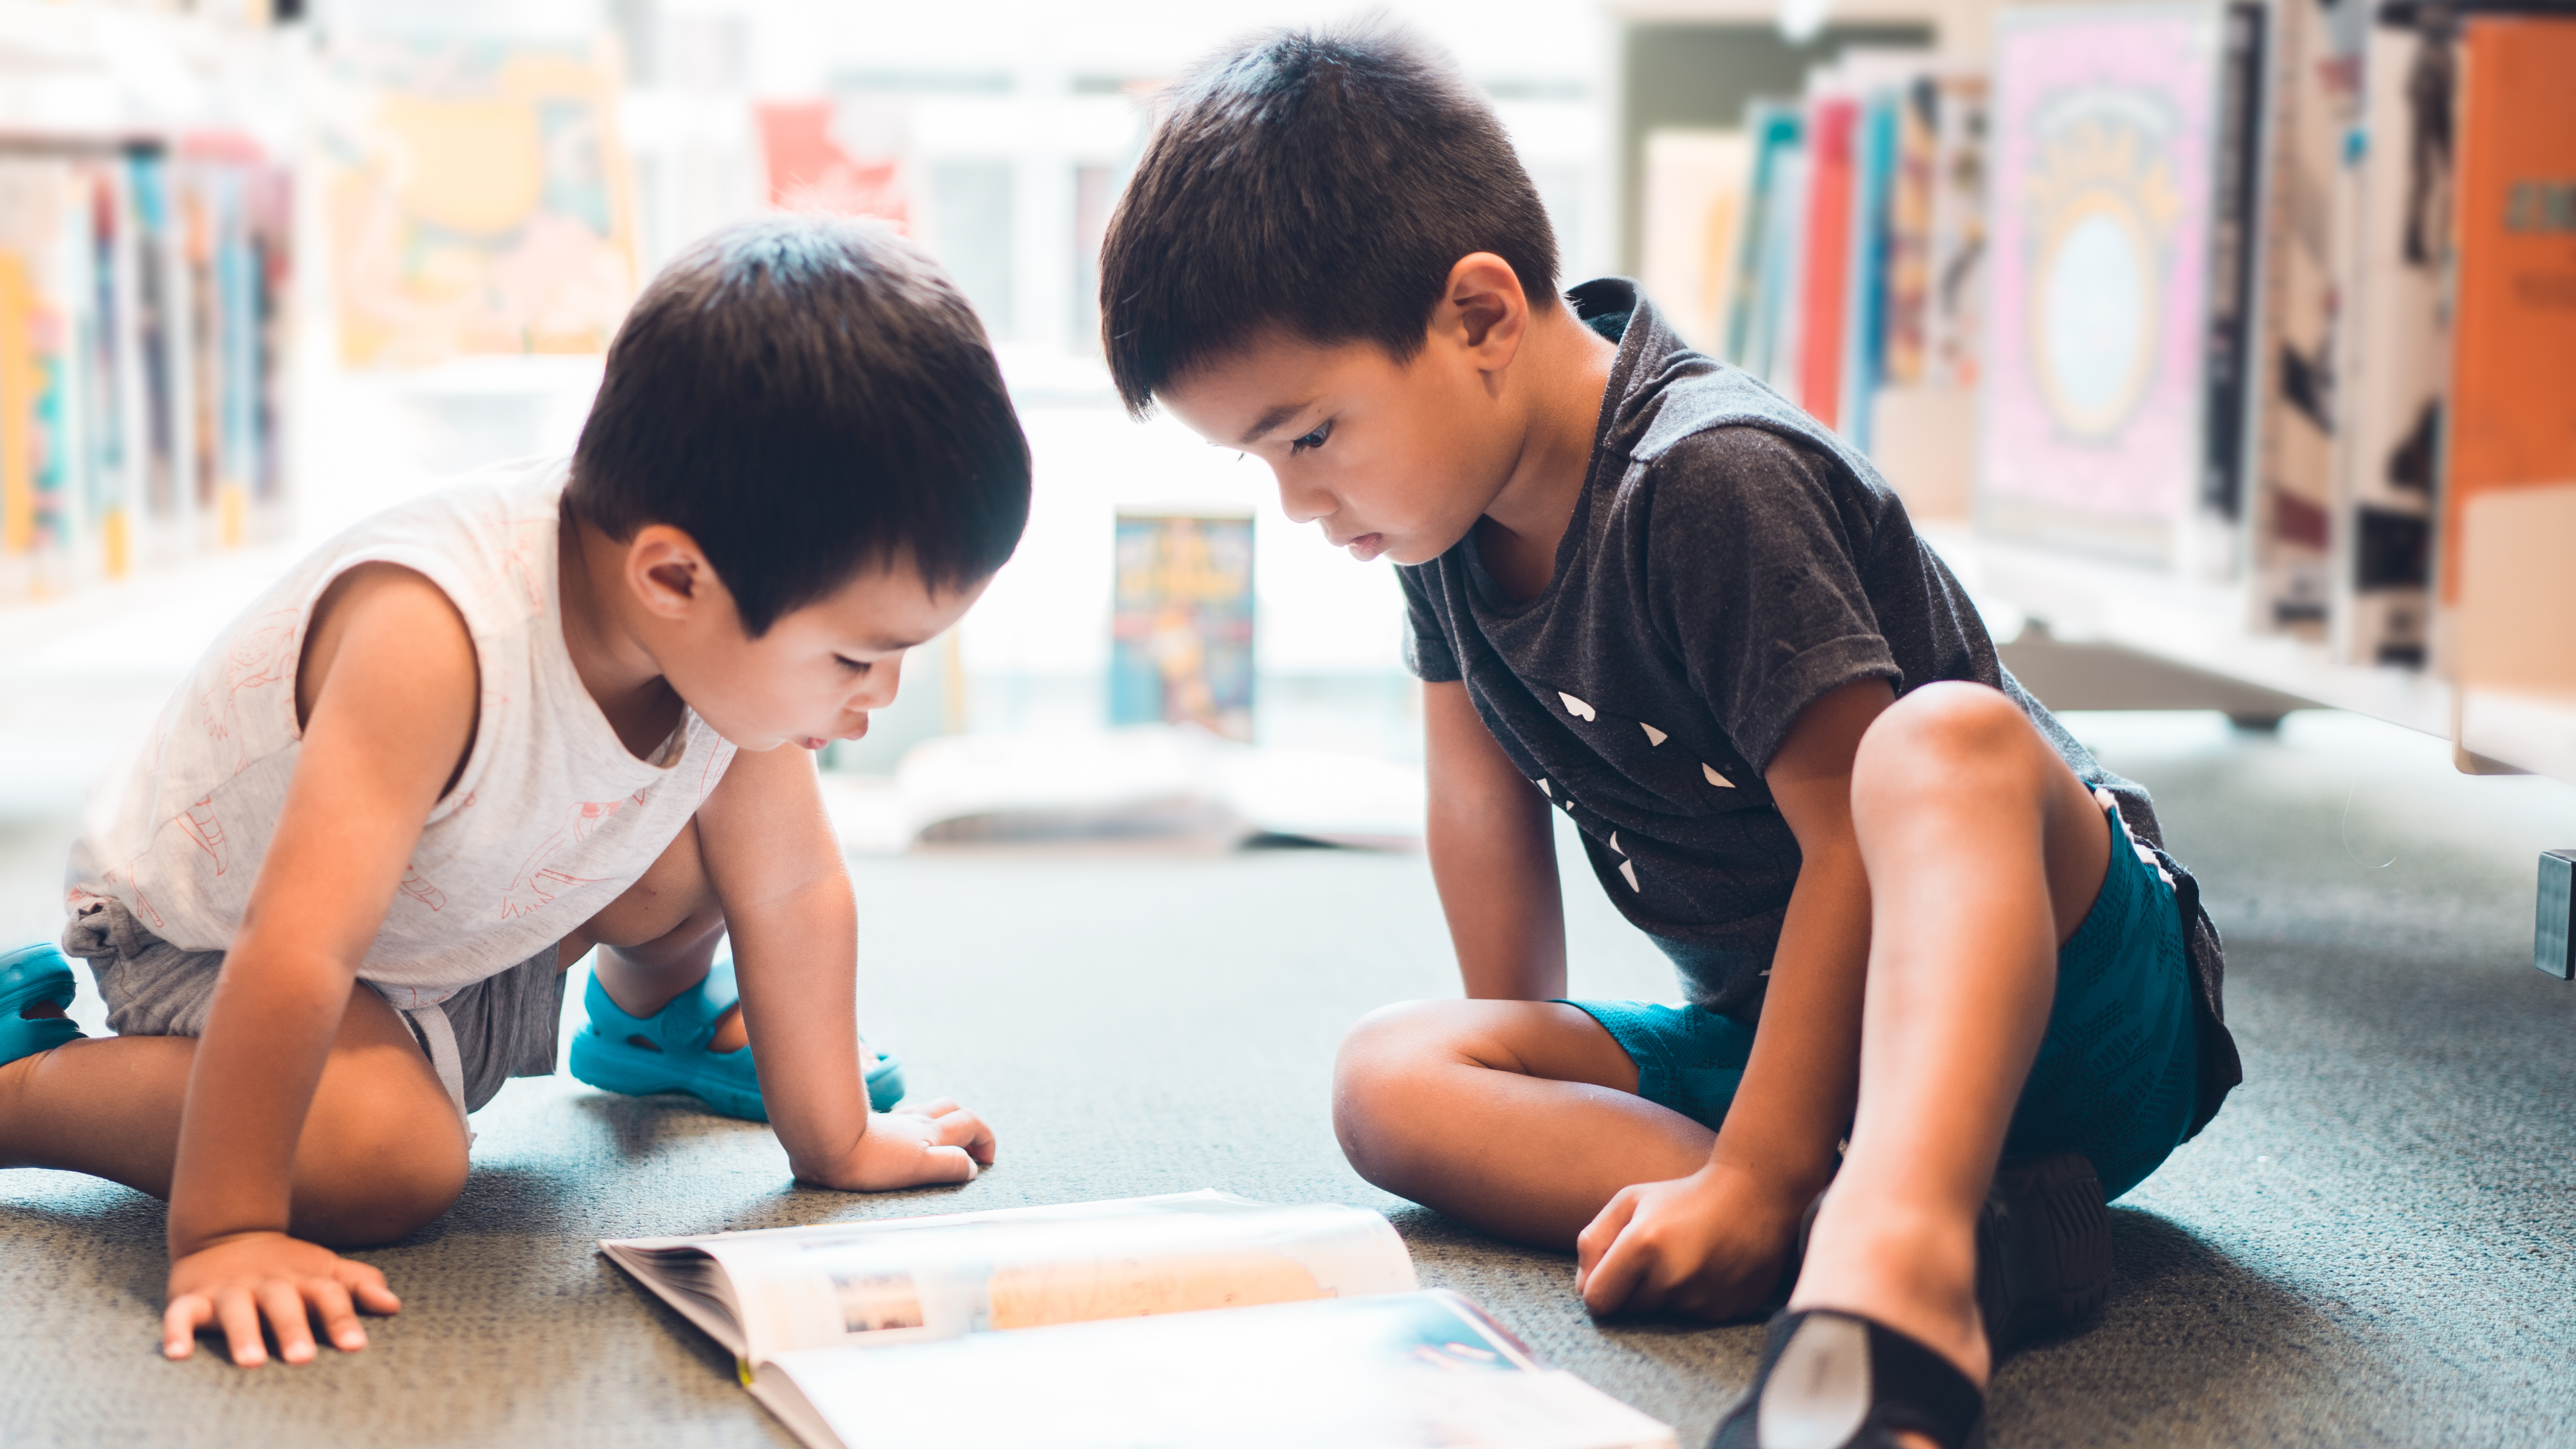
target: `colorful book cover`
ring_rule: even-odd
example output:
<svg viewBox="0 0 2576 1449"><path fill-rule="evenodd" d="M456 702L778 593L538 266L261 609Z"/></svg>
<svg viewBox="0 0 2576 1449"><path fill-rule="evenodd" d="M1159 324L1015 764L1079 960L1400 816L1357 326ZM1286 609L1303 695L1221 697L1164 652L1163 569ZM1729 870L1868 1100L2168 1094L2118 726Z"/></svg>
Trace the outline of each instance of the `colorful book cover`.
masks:
<svg viewBox="0 0 2576 1449"><path fill-rule="evenodd" d="M131 327L131 217L124 190L125 172L120 164L88 162L78 169L74 204L87 211L84 283L88 305L82 329L84 433L87 449L84 509L92 530L100 572L107 578L121 578L131 569L130 461L134 453L128 427L134 414Z"/></svg>
<svg viewBox="0 0 2576 1449"><path fill-rule="evenodd" d="M1766 251L1770 259L1766 289L1770 320L1768 368L1761 375L1774 390L1793 403L1797 401L1804 349L1805 277L1808 265L1807 230L1812 157L1804 140L1782 157L1780 176L1781 204L1774 209Z"/></svg>
<svg viewBox="0 0 2576 1449"><path fill-rule="evenodd" d="M2446 27L2383 23L2369 29L2362 63L2360 152L2347 174L2352 210L2344 364L2332 377L2337 505L2331 514L2330 646L2345 662L2422 666L2430 648L2433 504L2437 497L2452 337L2446 286L2453 223L2456 38Z"/></svg>
<svg viewBox="0 0 2576 1449"><path fill-rule="evenodd" d="M2262 109L2268 91L2263 72L2267 47L2263 7L2250 2L2229 4L2222 23L2225 42L2215 163L2206 389L2203 416L2203 470L2198 502L2209 517L2233 521L2242 515L2247 411L2251 401L2247 365L2255 293L2261 141L2267 129ZM2204 573L2232 577L2237 560L2230 554L2207 559Z"/></svg>
<svg viewBox="0 0 2576 1449"><path fill-rule="evenodd" d="M1973 390L1980 381L1990 254L1987 233L1989 79L1983 74L1947 72L1934 80L1935 107L1924 329L1927 382L1936 387Z"/></svg>
<svg viewBox="0 0 2576 1449"><path fill-rule="evenodd" d="M137 153L130 162L130 194L134 217L134 344L137 353L141 522L155 546L174 541L188 505L182 479L189 434L184 303L187 273L177 235L167 160L157 152Z"/></svg>
<svg viewBox="0 0 2576 1449"><path fill-rule="evenodd" d="M1249 516L1121 512L1116 521L1110 705L1111 724L1194 723L1226 738L1251 741L1254 664L1253 519Z"/></svg>
<svg viewBox="0 0 2576 1449"><path fill-rule="evenodd" d="M1647 136L1645 164L1645 225L1642 280L1648 293L1686 344L1714 355L1725 345L1752 163L1752 144L1741 131L1659 130Z"/></svg>
<svg viewBox="0 0 2576 1449"><path fill-rule="evenodd" d="M1981 526L1996 534L2189 568L2210 547L2196 530L2207 334L2212 164L2223 45L2218 7L2202 4L2007 9L1999 14L1993 115L1992 286L1984 378L1977 509Z"/></svg>
<svg viewBox="0 0 2576 1449"><path fill-rule="evenodd" d="M1803 270L1799 294L1799 351L1795 402L1827 427L1838 427L1853 225L1855 139L1860 121L1860 105L1853 97L1828 94L1811 99L1808 109L1808 175Z"/></svg>
<svg viewBox="0 0 2576 1449"><path fill-rule="evenodd" d="M1846 309L1837 404L1843 435L1865 453L1870 447L1871 405L1881 380L1889 251L1889 212L1897 162L1899 99L1894 87L1873 87L1858 103L1853 137L1852 196L1846 267Z"/></svg>
<svg viewBox="0 0 2576 1449"><path fill-rule="evenodd" d="M19 597L59 592L73 581L82 471L80 330L85 303L80 238L87 230L87 215L77 204L76 175L68 160L18 156L0 161L0 553L10 560L0 592Z"/></svg>
<svg viewBox="0 0 2576 1449"><path fill-rule="evenodd" d="M1940 90L1940 79L1926 74L1907 83L1892 97L1893 161L1885 207L1882 249L1882 315L1877 350L1877 379L1889 388L1923 385L1928 375L1928 332L1932 285L1932 254Z"/></svg>
<svg viewBox="0 0 2576 1449"><path fill-rule="evenodd" d="M2250 486L2247 491L2248 627L2314 633L2328 623L2332 592L2329 577L2336 437L2348 400L2339 396L2339 332L2351 321L2342 279L2348 250L2347 143L2359 118L2359 55L2327 0L2281 0L2272 22L2268 138L2259 206L2259 305L2248 338L2246 362L2251 389L2246 453Z"/></svg>
<svg viewBox="0 0 2576 1449"><path fill-rule="evenodd" d="M1723 357L1758 377L1769 378L1780 300L1779 291L1783 222L1801 198L1792 194L1788 177L1801 141L1802 121L1797 109L1774 101L1758 100L1748 104L1745 129L1752 151L1747 203L1739 235L1735 277L1729 288L1729 314Z"/></svg>
<svg viewBox="0 0 2576 1449"><path fill-rule="evenodd" d="M325 84L315 89L317 170L331 247L342 359L352 367L428 365L460 355L603 352L637 289L629 173L618 127L623 83L610 40L586 45L480 40L450 43L340 42L330 49Z"/></svg>
<svg viewBox="0 0 2576 1449"><path fill-rule="evenodd" d="M2443 501L2441 601L2456 606L2461 596L2460 554L2462 510L2479 497L2511 489L2576 484L2576 389L2569 361L2576 358L2576 18L2473 15L2463 22L2458 130L2456 299L2453 384Z"/></svg>

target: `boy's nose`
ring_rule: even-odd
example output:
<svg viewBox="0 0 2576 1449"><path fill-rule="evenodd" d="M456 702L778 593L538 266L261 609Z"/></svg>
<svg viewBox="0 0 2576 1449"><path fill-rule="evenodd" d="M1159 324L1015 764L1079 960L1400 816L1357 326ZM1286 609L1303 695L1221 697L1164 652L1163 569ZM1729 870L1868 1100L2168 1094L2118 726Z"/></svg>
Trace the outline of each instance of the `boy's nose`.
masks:
<svg viewBox="0 0 2576 1449"><path fill-rule="evenodd" d="M903 654L898 653L879 659L863 678L846 706L852 710L870 711L887 707L897 695Z"/></svg>
<svg viewBox="0 0 2576 1449"><path fill-rule="evenodd" d="M1301 525L1321 519L1334 511L1334 501L1329 493L1321 489L1296 485L1282 477L1279 484L1283 512L1291 523Z"/></svg>

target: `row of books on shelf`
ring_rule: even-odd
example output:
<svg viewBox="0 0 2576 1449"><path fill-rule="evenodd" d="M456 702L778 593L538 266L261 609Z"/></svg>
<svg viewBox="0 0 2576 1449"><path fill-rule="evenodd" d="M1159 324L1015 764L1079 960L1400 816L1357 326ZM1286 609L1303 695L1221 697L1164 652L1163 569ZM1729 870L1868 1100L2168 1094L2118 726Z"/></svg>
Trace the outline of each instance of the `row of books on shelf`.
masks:
<svg viewBox="0 0 2576 1449"><path fill-rule="evenodd" d="M290 176L246 140L212 135L178 141L21 143L0 154L0 602L46 597L280 531L288 483L284 425L291 225Z"/></svg>
<svg viewBox="0 0 2576 1449"><path fill-rule="evenodd" d="M2313 636L2343 662L2448 668L2445 609L2460 598L2462 511L2483 494L2576 482L2576 12L2565 4L2189 0L2002 10L1990 65L1965 65L1914 53L1850 51L1812 77L1800 100L1755 102L1740 133L1650 140L1648 277L1701 345L1750 370L1873 454L1925 512L1971 511L1981 534L2242 586L2249 628Z"/></svg>

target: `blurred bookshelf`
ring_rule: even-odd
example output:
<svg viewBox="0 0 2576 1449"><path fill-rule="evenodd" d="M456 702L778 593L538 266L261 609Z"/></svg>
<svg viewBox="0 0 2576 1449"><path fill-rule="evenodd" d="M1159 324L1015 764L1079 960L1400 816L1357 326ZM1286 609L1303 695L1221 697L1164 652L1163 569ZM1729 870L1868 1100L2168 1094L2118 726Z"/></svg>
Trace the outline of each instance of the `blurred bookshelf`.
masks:
<svg viewBox="0 0 2576 1449"><path fill-rule="evenodd" d="M0 608L82 592L282 536L293 496L288 407L295 282L295 197L290 168L301 37L275 27L265 7L37 4L0 2Z"/></svg>
<svg viewBox="0 0 2576 1449"><path fill-rule="evenodd" d="M1995 624L2008 661L2058 708L2214 707L2256 725L2306 703L2345 708L2451 739L2460 769L2576 774L2576 431L2562 360L2576 344L2576 128L2576 6L2536 3L1985 3L1974 0L1874 0L1814 7L1727 0L1643 0L1611 7L1624 29L1622 149L1632 265L1693 344L1748 368L1870 453Z"/></svg>

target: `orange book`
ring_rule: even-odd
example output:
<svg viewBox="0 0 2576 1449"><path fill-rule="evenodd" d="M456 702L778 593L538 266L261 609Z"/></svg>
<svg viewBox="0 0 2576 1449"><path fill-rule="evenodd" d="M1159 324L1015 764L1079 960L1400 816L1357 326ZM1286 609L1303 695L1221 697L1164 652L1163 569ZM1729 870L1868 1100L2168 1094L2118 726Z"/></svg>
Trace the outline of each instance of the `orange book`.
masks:
<svg viewBox="0 0 2576 1449"><path fill-rule="evenodd" d="M1815 101L1810 108L1810 151L1809 210L1805 236L1800 324L1799 405L1829 429L1837 426L1848 282L1853 195L1853 140L1859 106L1849 97L1831 97Z"/></svg>
<svg viewBox="0 0 2576 1449"><path fill-rule="evenodd" d="M0 252L0 554L26 554L35 546L36 501L34 481L37 374L33 334L36 301L32 280L21 256Z"/></svg>
<svg viewBox="0 0 2576 1449"><path fill-rule="evenodd" d="M2480 16L2465 23L2463 92L2460 110L2453 380L2443 497L2441 594L2444 604L2459 603L2461 526L2465 504L2480 494L2519 487L2576 483L2576 245L2576 53L2576 18Z"/></svg>

